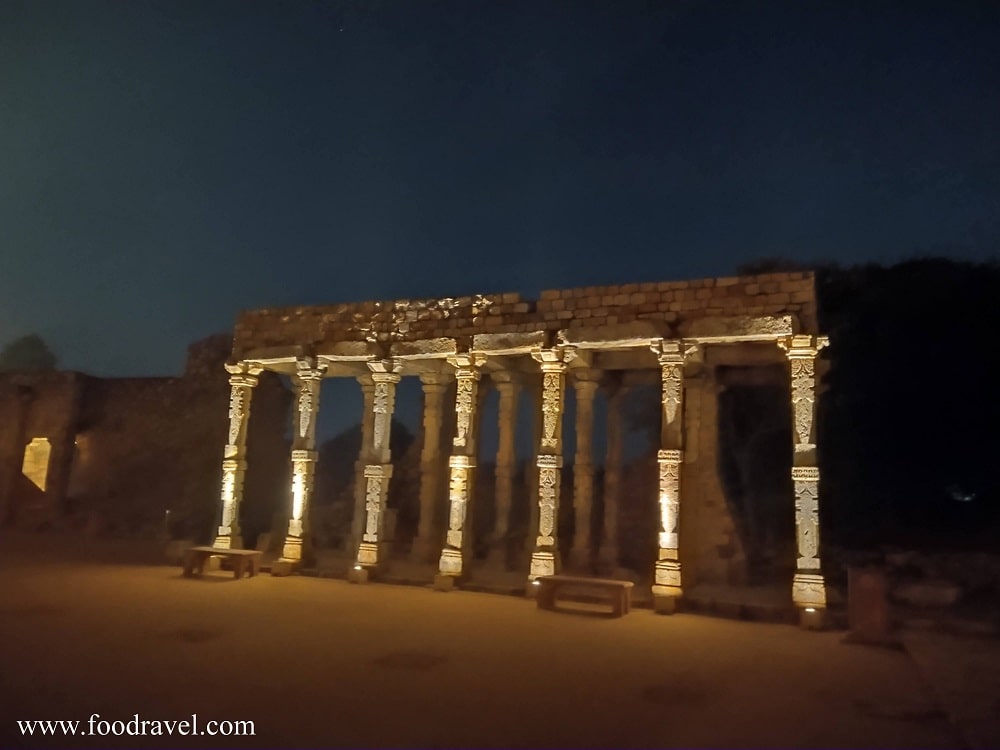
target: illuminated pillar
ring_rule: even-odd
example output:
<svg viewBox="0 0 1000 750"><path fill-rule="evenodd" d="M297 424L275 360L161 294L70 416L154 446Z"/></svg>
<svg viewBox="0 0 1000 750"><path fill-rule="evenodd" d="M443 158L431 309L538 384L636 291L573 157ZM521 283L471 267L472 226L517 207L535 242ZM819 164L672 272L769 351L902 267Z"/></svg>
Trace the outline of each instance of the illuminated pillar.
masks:
<svg viewBox="0 0 1000 750"><path fill-rule="evenodd" d="M682 595L682 578L678 547L678 524L681 494L680 474L683 455L684 367L685 352L680 341L663 340L653 345L661 370L661 401L662 405L661 428L661 447L658 453L659 478L658 493L660 524L658 539L658 557L655 566L653 592L656 612L671 613L676 609L676 599Z"/></svg>
<svg viewBox="0 0 1000 750"><path fill-rule="evenodd" d="M567 363L575 357L575 350L567 347L556 347L552 349L540 349L533 352L532 356L540 365L542 372L541 436L536 463L538 470L537 496L538 500L538 531L530 564L528 593L533 593L530 583L540 576L553 575L558 567L558 551L557 532L560 473L563 462L562 453L562 420L565 372Z"/></svg>
<svg viewBox="0 0 1000 750"><path fill-rule="evenodd" d="M607 445L604 469L604 485L603 489L604 513L598 556L602 568L614 571L619 567L618 542L618 520L623 462L623 424L622 405L627 391L625 386L619 383L610 385L607 403Z"/></svg>
<svg viewBox="0 0 1000 750"><path fill-rule="evenodd" d="M385 507L392 470L390 447L391 422L395 403L395 390L400 378L400 364L388 359L368 363L374 385L372 405L372 421L371 442L365 453L367 462L364 469L365 487L365 522L357 554L352 580L366 580L367 568L376 567L382 560L385 551L380 548Z"/></svg>
<svg viewBox="0 0 1000 750"><path fill-rule="evenodd" d="M490 550L491 562L505 567L507 562L507 540L513 496L513 482L516 469L515 441L517 418L517 406L520 384L514 374L504 371L491 374L491 379L495 384L499 393L498 418L498 449L496 457L495 478L495 504L496 512Z"/></svg>
<svg viewBox="0 0 1000 750"><path fill-rule="evenodd" d="M294 429L291 456L292 472L291 495L291 511L281 559L296 562L301 560L303 541L308 525L308 505L312 489L315 464L317 456L315 449L315 430L318 417L321 380L326 370L326 365L318 365L311 359L296 360L297 373L292 377L295 389Z"/></svg>
<svg viewBox="0 0 1000 750"><path fill-rule="evenodd" d="M476 461L477 395L480 368L485 361L485 356L474 354L459 354L448 358L449 363L455 368L456 384L456 433L453 439L453 449L449 461L449 502L448 529L439 562L439 571L435 581L436 588L448 589L463 571L463 560L471 542L471 529L466 529L467 511L472 492L473 473Z"/></svg>
<svg viewBox="0 0 1000 750"><path fill-rule="evenodd" d="M434 536L434 513L440 486L441 469L440 448L443 395L446 388L446 376L438 373L425 373L420 376L423 388L423 442L421 455L420 506L418 527L412 550L412 556L421 562L428 562L437 551Z"/></svg>
<svg viewBox="0 0 1000 750"><path fill-rule="evenodd" d="M365 466L368 462L368 452L372 443L374 416L374 398L375 386L370 374L364 374L356 378L361 388L363 405L361 427L361 440L358 457L355 463L354 506L352 517L351 534L347 547L353 552L357 550L362 540L362 536L365 523L365 510L366 482L364 472Z"/></svg>
<svg viewBox="0 0 1000 750"><path fill-rule="evenodd" d="M573 493L575 518L574 535L570 555L574 564L578 566L590 564L592 554L591 543L593 488L594 475L592 438L593 430L593 407L600 374L592 370L575 370L573 380L576 396L576 452L573 471L574 489Z"/></svg>
<svg viewBox="0 0 1000 750"><path fill-rule="evenodd" d="M213 546L221 548L241 548L242 540L239 525L239 508L242 501L246 465L246 440L253 389L258 383L258 376L263 369L246 362L225 366L230 375L231 394L229 404L229 420L228 439L224 452L220 500L221 510L220 520Z"/></svg>
<svg viewBox="0 0 1000 750"><path fill-rule="evenodd" d="M819 471L817 464L815 432L815 403L816 399L815 368L816 354L829 343L827 338L807 335L795 335L779 341L790 362L794 447L791 473L794 486L798 557L792 588L793 601L802 613L803 624L810 627L819 627L826 604L825 583L822 575L819 553L819 505L818 501Z"/></svg>

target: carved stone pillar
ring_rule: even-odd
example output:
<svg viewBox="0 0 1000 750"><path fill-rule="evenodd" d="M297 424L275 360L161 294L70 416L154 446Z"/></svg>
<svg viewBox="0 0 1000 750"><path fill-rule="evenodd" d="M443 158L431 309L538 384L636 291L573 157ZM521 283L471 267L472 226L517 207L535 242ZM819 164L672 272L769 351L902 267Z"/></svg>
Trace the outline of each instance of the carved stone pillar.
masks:
<svg viewBox="0 0 1000 750"><path fill-rule="evenodd" d="M607 402L607 450L605 459L603 496L604 502L604 514L598 556L600 567L613 572L619 567L618 532L618 520L623 464L623 439L624 433L622 408L627 391L626 386L617 383L609 385L609 392Z"/></svg>
<svg viewBox="0 0 1000 750"><path fill-rule="evenodd" d="M361 441L358 457L355 463L354 502L350 537L347 542L347 548L353 554L360 544L365 522L365 511L366 481L364 475L364 468L367 462L367 453L372 442L374 415L373 410L375 386L370 374L365 374L356 378L361 388L363 405L361 427Z"/></svg>
<svg viewBox="0 0 1000 750"><path fill-rule="evenodd" d="M683 456L684 370L685 351L681 342L676 340L663 340L652 346L661 368L662 386L661 448L658 452L659 480L658 493L660 524L658 539L658 558L655 566L653 591L655 608L658 612L671 613L675 610L677 598L682 594L681 563L678 550L678 525L681 495L680 473Z"/></svg>
<svg viewBox="0 0 1000 750"><path fill-rule="evenodd" d="M326 370L326 365L318 365L311 359L296 360L297 371L293 378L296 394L294 406L294 429L291 455L292 471L291 496L291 510L282 555L283 560L296 562L301 560L303 541L308 525L308 504L312 489L315 464L317 457L315 449L315 429L318 416L321 380Z"/></svg>
<svg viewBox="0 0 1000 750"><path fill-rule="evenodd" d="M385 507L392 470L390 446L391 422L395 404L395 390L400 378L400 365L391 359L368 362L374 385L372 404L372 427L370 440L363 452L366 462L364 470L365 486L365 521L351 578L355 581L367 580L367 568L377 567L383 560L385 550L380 547Z"/></svg>
<svg viewBox="0 0 1000 750"><path fill-rule="evenodd" d="M498 449L496 458L495 489L495 499L496 511L490 553L491 563L505 567L507 562L509 523L513 497L513 483L516 467L515 439L517 422L517 406L520 384L513 373L508 372L491 373L491 379L495 384L499 393L498 418Z"/></svg>
<svg viewBox="0 0 1000 750"><path fill-rule="evenodd" d="M538 470L538 531L530 564L528 594L534 594L531 584L537 577L554 574L559 566L557 532L560 473L563 462L562 451L562 420L565 372L567 363L575 357L575 349L568 347L557 347L550 349L538 349L531 354L540 365L542 371L541 438L536 463Z"/></svg>
<svg viewBox="0 0 1000 750"><path fill-rule="evenodd" d="M471 540L471 528L466 530L467 512L472 493L473 472L476 464L476 430L478 421L476 417L479 401L477 395L480 368L485 361L485 356L476 354L459 354L448 358L449 363L455 368L456 384L456 433L453 439L453 448L449 463L449 502L448 529L439 562L439 571L434 584L439 589L452 588L454 579L462 575L465 556Z"/></svg>
<svg viewBox="0 0 1000 750"><path fill-rule="evenodd" d="M231 395L229 405L229 427L222 465L222 478L220 498L221 512L220 520L213 546L221 548L242 548L242 539L239 524L239 511L242 500L246 467L246 441L253 389L258 383L258 375L262 372L262 368L244 362L225 366L230 375Z"/></svg>
<svg viewBox="0 0 1000 750"><path fill-rule="evenodd" d="M816 399L815 362L817 353L828 344L828 338L806 335L795 335L779 341L790 362L794 447L791 473L794 486L798 556L796 573L793 579L792 591L793 601L801 611L803 624L809 627L818 627L822 622L822 615L826 605L825 583L822 575L819 551L819 505L818 501L819 471L817 464L815 432L815 403Z"/></svg>
<svg viewBox="0 0 1000 750"><path fill-rule="evenodd" d="M421 457L420 506L417 534L413 544L412 557L420 562L429 562L438 551L438 544L434 534L434 513L441 482L440 444L441 440L443 395L446 388L447 377L437 373L425 373L420 376L423 388L423 441Z"/></svg>
<svg viewBox="0 0 1000 750"><path fill-rule="evenodd" d="M592 554L591 538L594 470L593 463L593 413L594 399L599 383L600 372L590 370L575 370L573 380L576 396L576 452L573 471L574 489L573 493L574 503L575 524L573 541L570 553L573 564L577 566L586 566L591 562Z"/></svg>

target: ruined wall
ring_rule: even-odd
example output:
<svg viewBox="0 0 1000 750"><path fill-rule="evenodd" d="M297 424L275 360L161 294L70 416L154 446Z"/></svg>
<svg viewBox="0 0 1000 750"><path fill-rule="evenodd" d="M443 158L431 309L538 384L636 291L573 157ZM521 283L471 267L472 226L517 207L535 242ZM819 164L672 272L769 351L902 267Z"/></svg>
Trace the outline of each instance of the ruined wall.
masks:
<svg viewBox="0 0 1000 750"><path fill-rule="evenodd" d="M233 356L239 360L255 350L294 346L306 347L341 341L409 341L439 337L460 337L486 333L505 333L616 325L645 320L661 322L666 328L664 335L686 335L691 326L707 318L746 315L795 315L803 332L817 330L814 279L810 271L687 281L657 282L543 291L538 300L525 300L517 292L428 300L373 301L322 306L262 309L242 312L235 328Z"/></svg>
<svg viewBox="0 0 1000 750"><path fill-rule="evenodd" d="M210 532L217 512L222 452L226 437L229 394L228 376L222 366L230 351L231 339L222 335L192 345L183 378L97 378L65 372L0 377L0 467L0 507L7 507L7 522L33 526L40 521L119 534L150 534L163 532L168 508L174 533L205 538ZM248 477L244 514L251 534L267 528L288 487L288 449L284 436L291 395L274 374L265 374L254 394L248 443ZM26 444L35 436L49 436L53 446L47 491L32 493L20 470ZM45 520L38 511L41 506L47 510Z"/></svg>
<svg viewBox="0 0 1000 750"><path fill-rule="evenodd" d="M72 372L0 375L0 523L19 520L43 523L62 510L61 502L68 483L73 451L74 428L81 407L82 393L86 377ZM44 492L21 474L26 445L36 438L46 439L51 446Z"/></svg>

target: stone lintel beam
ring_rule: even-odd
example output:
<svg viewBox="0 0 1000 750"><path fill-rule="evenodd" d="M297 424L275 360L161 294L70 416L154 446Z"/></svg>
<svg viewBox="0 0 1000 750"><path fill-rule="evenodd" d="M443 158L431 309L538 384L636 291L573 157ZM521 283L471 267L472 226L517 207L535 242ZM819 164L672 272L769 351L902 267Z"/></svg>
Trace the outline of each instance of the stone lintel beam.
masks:
<svg viewBox="0 0 1000 750"><path fill-rule="evenodd" d="M322 344L317 347L317 357L333 360L358 361L364 361L378 355L378 351L371 343L359 341L340 341L332 343Z"/></svg>
<svg viewBox="0 0 1000 750"><path fill-rule="evenodd" d="M492 357L504 355L529 354L535 349L544 346L546 342L547 332L543 330L515 333L479 334L472 337L472 350L488 354Z"/></svg>
<svg viewBox="0 0 1000 750"><path fill-rule="evenodd" d="M768 316L716 316L697 319L681 324L678 331L685 339L692 339L700 343L726 343L744 341L774 341L797 333L800 327L797 317L791 314Z"/></svg>
<svg viewBox="0 0 1000 750"><path fill-rule="evenodd" d="M256 348L243 352L239 359L246 361L258 362L267 369L275 369L276 365L290 364L294 365L295 360L311 353L307 347L299 345L286 345L282 346Z"/></svg>
<svg viewBox="0 0 1000 750"><path fill-rule="evenodd" d="M441 338L426 339L415 341L401 341L393 343L390 347L390 353L392 357L401 360L441 359L457 354L459 350L458 342L453 338L439 337Z"/></svg>
<svg viewBox="0 0 1000 750"><path fill-rule="evenodd" d="M647 320L638 320L633 322L595 327L575 327L558 331L558 339L561 343L574 345L580 349L623 349L640 347L645 348L655 341L670 337L671 333L669 325L663 322Z"/></svg>

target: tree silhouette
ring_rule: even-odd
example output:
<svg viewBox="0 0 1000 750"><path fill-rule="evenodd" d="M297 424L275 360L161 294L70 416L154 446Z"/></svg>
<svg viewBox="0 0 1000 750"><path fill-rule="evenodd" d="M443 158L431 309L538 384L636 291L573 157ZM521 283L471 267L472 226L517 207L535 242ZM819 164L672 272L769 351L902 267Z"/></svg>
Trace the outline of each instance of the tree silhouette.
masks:
<svg viewBox="0 0 1000 750"><path fill-rule="evenodd" d="M30 372L51 371L56 369L57 359L42 338L36 334L29 334L9 342L0 352L0 372Z"/></svg>

